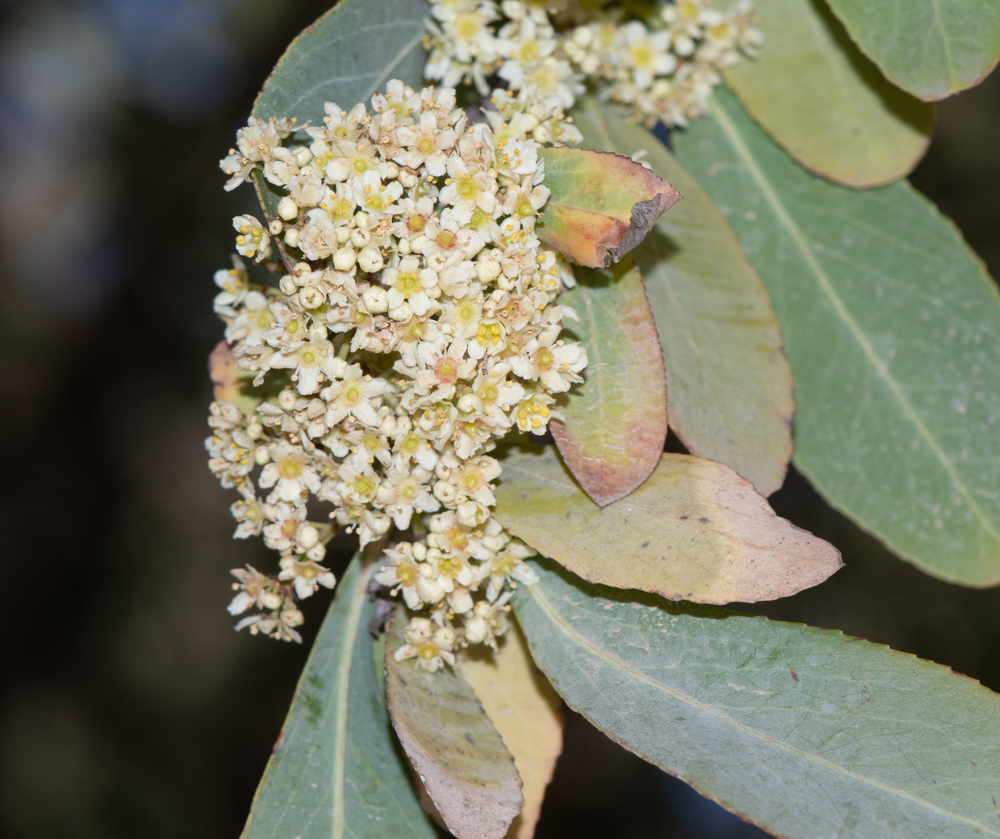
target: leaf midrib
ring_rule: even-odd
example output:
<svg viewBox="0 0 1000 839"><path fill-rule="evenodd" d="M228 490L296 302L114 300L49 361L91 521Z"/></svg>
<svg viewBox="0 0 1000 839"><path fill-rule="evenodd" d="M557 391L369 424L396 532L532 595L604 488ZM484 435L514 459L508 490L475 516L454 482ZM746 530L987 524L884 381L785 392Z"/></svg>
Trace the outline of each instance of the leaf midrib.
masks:
<svg viewBox="0 0 1000 839"><path fill-rule="evenodd" d="M986 517L972 493L961 479L951 461L907 398L900 385L889 372L888 368L877 356L872 345L835 290L830 279L809 246L804 234L792 218L732 122L717 101L711 100L710 110L730 144L733 151L757 184L766 200L807 264L821 290L828 299L836 314L847 328L869 362L895 398L901 409L938 460L949 479L994 541L1000 546L1000 533ZM982 569L989 572L980 551L977 558Z"/></svg>
<svg viewBox="0 0 1000 839"><path fill-rule="evenodd" d="M717 710L714 706L707 704L684 692L660 682L628 664L618 657L599 646L571 626L541 592L542 584L536 584L524 587L541 610L564 636L601 661L681 703L710 716L748 736L783 750L802 759L884 792L898 796L938 814L967 824L994 836L1000 836L1000 832L991 829L984 823L940 807L911 793L853 772L824 758L798 749L748 726ZM570 702L564 694L563 699Z"/></svg>
<svg viewBox="0 0 1000 839"><path fill-rule="evenodd" d="M359 570L355 589L352 593L351 607L346 617L345 627L337 670L337 692L334 704L334 741L335 745L331 771L332 803L332 839L342 839L344 830L344 794L349 692L351 668L361 612L367 595L368 570L363 567Z"/></svg>
<svg viewBox="0 0 1000 839"><path fill-rule="evenodd" d="M934 21L940 33L945 52L947 66L949 77L949 93L955 92L960 86L955 70L954 59L951 49L951 45L941 17L939 0L931 0L934 11Z"/></svg>

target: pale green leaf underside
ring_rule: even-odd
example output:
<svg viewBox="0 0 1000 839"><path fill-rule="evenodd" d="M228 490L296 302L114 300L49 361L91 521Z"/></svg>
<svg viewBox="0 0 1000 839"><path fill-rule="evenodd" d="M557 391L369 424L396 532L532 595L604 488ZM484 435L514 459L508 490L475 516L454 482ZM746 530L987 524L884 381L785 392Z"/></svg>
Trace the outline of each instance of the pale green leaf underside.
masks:
<svg viewBox="0 0 1000 839"><path fill-rule="evenodd" d="M253 115L264 120L272 116L296 118L300 124L320 124L324 115L324 104L330 100L346 111L362 101L368 106L374 93L384 91L387 80L399 79L416 88L420 85L425 57L422 45L425 18L430 14L427 0L380 0L376 14L372 0L343 0L293 40L267 80L253 107ZM275 217L279 194L261 177L257 177L258 192L268 217Z"/></svg>
<svg viewBox="0 0 1000 839"><path fill-rule="evenodd" d="M995 66L1000 55L1000 5L994 0L863 0L828 0L832 10L841 20L860 49L877 64L888 79L921 99L937 100L979 83Z"/></svg>
<svg viewBox="0 0 1000 839"><path fill-rule="evenodd" d="M821 0L756 0L753 7L766 40L757 59L743 60L724 72L725 78L755 118L804 166L837 182L857 187L888 183L907 174L925 152L933 125L933 108L893 86L854 46L844 29ZM723 6L733 5L737 0L724 0Z"/></svg>
<svg viewBox="0 0 1000 839"><path fill-rule="evenodd" d="M391 729L373 647L375 643L367 628L375 608L367 592L370 568L362 571L356 557L343 577L333 603L313 647L280 738L260 784L242 839L383 839L388 836L433 839L438 835L421 807L409 778L409 768Z"/></svg>
<svg viewBox="0 0 1000 839"><path fill-rule="evenodd" d="M834 632L589 585L545 561L533 563L542 581L519 589L513 604L535 660L567 703L616 741L775 834L793 839L888 839L957 839L1000 836L1000 728L1000 697L944 667Z"/></svg>
<svg viewBox="0 0 1000 839"><path fill-rule="evenodd" d="M589 97L574 112L575 123L584 135L584 146L631 156L644 150L643 162L681 193L683 199L657 220L655 227L633 253L642 274L661 343L667 383L668 416L672 428L693 454L727 464L767 497L782 485L791 451L792 375L784 352L777 322L764 284L743 252L724 218L701 187L650 132L618 117L612 106L600 106Z"/></svg>
<svg viewBox="0 0 1000 839"><path fill-rule="evenodd" d="M677 154L723 211L770 291L794 373L796 390L796 463L831 503L923 569L944 579L982 587L1000 581L1000 312L1000 298L988 275L952 225L906 183L861 192L842 188L808 174L784 154L744 112L731 93L720 89L709 117L674 135Z"/></svg>

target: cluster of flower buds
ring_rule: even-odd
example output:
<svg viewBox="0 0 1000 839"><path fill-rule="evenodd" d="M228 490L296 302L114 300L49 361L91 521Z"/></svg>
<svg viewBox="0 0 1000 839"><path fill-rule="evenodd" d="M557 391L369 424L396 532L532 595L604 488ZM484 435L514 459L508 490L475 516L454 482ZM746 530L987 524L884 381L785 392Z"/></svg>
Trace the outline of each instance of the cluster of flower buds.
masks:
<svg viewBox="0 0 1000 839"><path fill-rule="evenodd" d="M289 120L251 121L238 132L237 148L221 163L232 189L258 171L281 195L275 218L267 227L249 215L235 218L237 252L281 274L276 287L254 283L239 258L231 270L217 272L216 311L226 323L225 337L242 379L248 402L218 398L211 408L210 467L223 484L243 494L233 508L239 538L260 534L280 555L281 574L271 579L252 569L235 571L238 592L229 609L236 615L255 605L261 610L238 624L280 638L297 640L302 617L294 602L335 581L324 565L325 544L339 529L358 534L362 546L395 530L407 540L389 547L378 580L400 593L414 612L401 654L434 671L463 644L490 643L502 632L510 585L533 580L526 547L510 537L490 515L501 464L488 454L511 428L542 435L554 414L554 396L578 381L588 359L580 345L560 339L563 319L574 312L554 302L560 290L574 281L563 257L541 247L533 229L548 197L538 144L578 138L563 116L562 104L525 87L516 97L498 90L487 122L471 123L449 88L415 91L394 80L384 93L347 111L329 102L323 124L298 128ZM328 523L308 521L310 496L333 506Z"/></svg>
<svg viewBox="0 0 1000 839"><path fill-rule="evenodd" d="M431 0L433 20L429 25L428 45L431 51L424 75L448 85L473 82L484 95L487 90L487 77L495 73L513 91L531 87L540 98L557 100L568 110L589 81L598 84L603 94L629 106L635 118L649 124L683 125L706 112L713 89L720 81L718 70L736 63L742 54L754 57L763 37L754 27L750 0L742 0L725 13L707 7L708 0L682 0L661 5L658 11L640 20L628 14L622 4L599 0L590 3L475 0Z"/></svg>

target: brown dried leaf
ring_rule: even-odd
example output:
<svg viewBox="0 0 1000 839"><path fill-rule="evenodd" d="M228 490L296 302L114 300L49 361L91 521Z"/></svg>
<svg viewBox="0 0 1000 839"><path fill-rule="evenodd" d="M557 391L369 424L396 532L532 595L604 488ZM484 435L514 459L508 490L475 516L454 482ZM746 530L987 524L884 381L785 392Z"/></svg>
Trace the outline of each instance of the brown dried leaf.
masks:
<svg viewBox="0 0 1000 839"><path fill-rule="evenodd" d="M552 777L557 759L562 751L563 720L559 698L547 680L534 664L519 626L514 621L500 642L497 653L483 647L470 648L461 664L461 673L474 690L488 715L512 754L523 784L524 801L519 814L509 828L506 839L532 839L540 813L546 788Z"/></svg>
<svg viewBox="0 0 1000 839"><path fill-rule="evenodd" d="M627 495L648 478L659 462L667 435L667 410L663 356L641 276L629 259L612 269L576 271L580 284L560 295L560 303L573 307L582 320L570 327L587 350L589 359L585 383L575 387L558 406L565 421L551 423L552 434L566 463L588 495L601 507Z"/></svg>
<svg viewBox="0 0 1000 839"><path fill-rule="evenodd" d="M619 155L572 148L549 148L539 152L545 164L545 186L552 190L544 212L544 220L536 226L536 232L542 241L585 266L595 268L608 267L613 259L616 263L643 240L657 219L681 197L672 187L635 161Z"/></svg>
<svg viewBox="0 0 1000 839"><path fill-rule="evenodd" d="M470 687L458 673L448 667L432 674L416 668L411 660L397 663L393 655L404 642L406 614L400 609L390 622L385 654L386 682L389 711L396 733L431 801L454 835L460 839L503 839L513 818L518 815L523 799L520 780L511 755Z"/></svg>

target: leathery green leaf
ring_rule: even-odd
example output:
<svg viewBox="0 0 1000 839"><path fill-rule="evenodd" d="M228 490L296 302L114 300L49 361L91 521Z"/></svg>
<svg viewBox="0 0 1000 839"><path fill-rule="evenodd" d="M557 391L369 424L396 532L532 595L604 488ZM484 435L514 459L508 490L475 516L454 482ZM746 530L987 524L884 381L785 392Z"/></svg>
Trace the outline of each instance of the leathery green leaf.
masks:
<svg viewBox="0 0 1000 839"><path fill-rule="evenodd" d="M657 221L655 228L632 254L641 269L663 351L670 426L692 454L727 464L767 496L782 485L792 449L791 428L793 410L791 369L785 356L777 321L765 287L725 219L699 184L649 132L620 118L614 108L587 97L574 112L575 123L584 135L584 146L631 156L644 151L642 159L659 175L673 184L686 198Z"/></svg>
<svg viewBox="0 0 1000 839"><path fill-rule="evenodd" d="M497 490L495 515L504 527L540 552L588 581L656 593L672 599L705 603L754 602L787 596L820 583L842 566L837 549L777 516L751 484L724 465L688 455L665 454L649 479L629 496L602 509L597 507L575 483L551 446L527 450L509 450L503 462L503 475Z"/></svg>
<svg viewBox="0 0 1000 839"><path fill-rule="evenodd" d="M837 182L858 188L891 182L908 174L926 151L934 121L933 109L889 83L875 66L858 51L843 28L821 0L755 0L754 11L767 40L755 60L744 60L723 72L726 80L756 120L802 165Z"/></svg>
<svg viewBox="0 0 1000 839"><path fill-rule="evenodd" d="M540 583L519 588L513 604L536 662L568 704L613 739L774 834L791 839L846 837L853 839L968 839L1000 836L1000 728L1000 696L947 668L837 632L691 605L668 603L652 596L587 585L546 562L536 562Z"/></svg>
<svg viewBox="0 0 1000 839"><path fill-rule="evenodd" d="M558 404L564 422L554 421L550 427L564 460L587 494L602 507L629 494L647 478L659 462L667 435L667 412L663 360L652 315L639 271L628 260L611 269L576 269L578 285L560 294L559 303L576 309L581 321L570 326L572 332L588 350L586 382L573 388Z"/></svg>
<svg viewBox="0 0 1000 839"><path fill-rule="evenodd" d="M397 663L393 654L405 643L406 613L401 607L390 620L385 654L386 682L390 716L398 736L433 805L454 836L460 839L503 839L513 819L518 816L523 799L520 780L513 759L470 686L456 670L445 667L433 674L416 667L413 658Z"/></svg>
<svg viewBox="0 0 1000 839"><path fill-rule="evenodd" d="M643 239L657 219L681 197L671 186L631 159L618 155L573 148L543 148L538 151L545 164L545 186L552 191L543 212L544 220L537 224L536 233L543 242L583 265L594 268L608 267L613 259L616 263Z"/></svg>
<svg viewBox="0 0 1000 839"><path fill-rule="evenodd" d="M265 120L273 116L295 118L300 125L322 123L325 102L335 102L346 111L361 101L370 106L369 99L392 79L399 79L415 87L420 87L425 56L422 41L425 20L429 15L429 4L424 0L381 0L375 14L370 0L342 0L293 40L266 81L253 107L252 116ZM258 172L253 180L268 222L277 217L277 204L282 195Z"/></svg>
<svg viewBox="0 0 1000 839"><path fill-rule="evenodd" d="M383 839L387 836L432 839L438 835L421 807L409 777L409 768L391 729L373 653L374 641L367 628L375 609L367 590L374 556L370 555L366 566L356 556L341 580L335 600L320 630L299 683L289 714L256 794L242 839L347 839Z"/></svg>
<svg viewBox="0 0 1000 839"><path fill-rule="evenodd" d="M860 49L875 62L890 81L921 99L937 100L977 84L995 67L1000 53L1000 6L993 0L909 0L905 4L870 2L866 0L828 0L833 12L839 17Z"/></svg>
<svg viewBox="0 0 1000 839"><path fill-rule="evenodd" d="M713 114L673 136L678 156L728 215L729 222L769 288L794 372L797 404L795 462L828 501L924 570L946 580L979 586L1000 583L1000 434L1000 295L954 227L906 183L861 192L840 188L802 171L748 118L732 95L723 90L716 97Z"/></svg>

